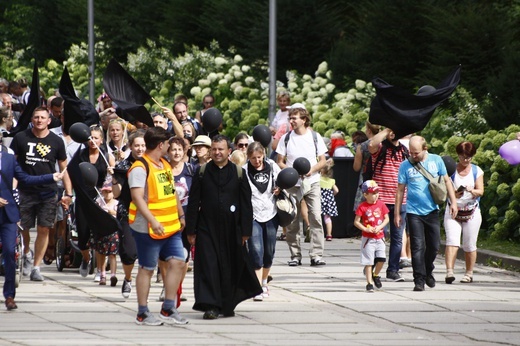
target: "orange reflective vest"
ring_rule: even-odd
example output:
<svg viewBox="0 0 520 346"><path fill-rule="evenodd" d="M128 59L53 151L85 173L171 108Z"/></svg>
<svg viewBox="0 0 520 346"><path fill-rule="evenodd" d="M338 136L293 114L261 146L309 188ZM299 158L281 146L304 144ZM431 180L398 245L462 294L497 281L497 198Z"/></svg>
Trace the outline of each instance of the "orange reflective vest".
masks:
<svg viewBox="0 0 520 346"><path fill-rule="evenodd" d="M136 167L143 167L147 172L147 191L148 197L147 201L149 210L154 216L164 227L164 235L160 236L155 234L149 224L149 235L155 239L163 239L171 236L182 229L178 215L177 200L175 193L174 182L170 164L165 159L160 158L164 168L156 168L150 158L145 154L143 158L149 166L147 167L141 160L136 160L128 172L128 174ZM135 220L137 212L137 206L131 201L129 209L129 224L132 224Z"/></svg>

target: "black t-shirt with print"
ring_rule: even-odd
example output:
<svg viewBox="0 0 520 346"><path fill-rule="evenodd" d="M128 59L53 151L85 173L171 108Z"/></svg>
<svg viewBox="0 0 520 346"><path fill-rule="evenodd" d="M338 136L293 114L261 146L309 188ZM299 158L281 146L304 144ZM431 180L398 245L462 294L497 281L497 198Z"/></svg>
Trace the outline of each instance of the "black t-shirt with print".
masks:
<svg viewBox="0 0 520 346"><path fill-rule="evenodd" d="M17 160L22 169L27 173L31 175L40 175L44 174L55 173L56 162L65 160L67 159L66 150L63 140L58 136L51 132L44 138L37 138L30 128L15 135L11 144L11 148L17 156ZM51 184L32 186L19 185L19 190L29 192L40 192L53 190L56 191L57 187L56 182Z"/></svg>

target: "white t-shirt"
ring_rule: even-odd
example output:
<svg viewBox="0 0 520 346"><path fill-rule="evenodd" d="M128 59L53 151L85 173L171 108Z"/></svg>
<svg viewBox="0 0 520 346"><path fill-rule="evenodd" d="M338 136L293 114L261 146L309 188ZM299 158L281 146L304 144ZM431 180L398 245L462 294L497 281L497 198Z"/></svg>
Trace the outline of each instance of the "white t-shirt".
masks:
<svg viewBox="0 0 520 346"><path fill-rule="evenodd" d="M287 156L286 166L293 167L293 163L297 158L304 157L309 160L311 167L317 164L317 156L323 155L327 152L327 148L320 133L316 133L317 139L317 143L315 145L311 129L307 128L306 134L299 135L293 131L283 135L280 140L276 149L277 153L283 156ZM320 181L320 176L319 172L315 172L310 177L306 178L309 184L312 184ZM285 136L290 135L286 151L285 140Z"/></svg>
<svg viewBox="0 0 520 346"><path fill-rule="evenodd" d="M285 123L289 123L288 119L288 115L289 111L288 110L284 111L278 110L272 122L271 121L271 126L277 130L278 130L281 125Z"/></svg>

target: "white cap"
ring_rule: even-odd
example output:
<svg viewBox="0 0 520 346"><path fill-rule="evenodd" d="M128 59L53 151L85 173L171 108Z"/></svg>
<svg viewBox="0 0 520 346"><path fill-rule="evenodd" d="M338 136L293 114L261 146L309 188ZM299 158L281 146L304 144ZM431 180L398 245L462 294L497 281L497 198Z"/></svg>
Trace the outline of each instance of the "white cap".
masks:
<svg viewBox="0 0 520 346"><path fill-rule="evenodd" d="M306 107L301 103L296 103L292 104L293 105L286 107L289 109L297 109L297 108L306 110Z"/></svg>

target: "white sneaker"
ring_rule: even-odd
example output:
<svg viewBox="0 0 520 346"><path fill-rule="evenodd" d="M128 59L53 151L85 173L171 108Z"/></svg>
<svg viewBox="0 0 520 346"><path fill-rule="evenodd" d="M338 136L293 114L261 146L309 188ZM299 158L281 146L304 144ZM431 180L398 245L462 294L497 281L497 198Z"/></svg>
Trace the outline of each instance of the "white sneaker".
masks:
<svg viewBox="0 0 520 346"><path fill-rule="evenodd" d="M33 266L33 253L31 249L27 254L24 254L23 259L23 270L22 272L23 276L29 276L31 273Z"/></svg>
<svg viewBox="0 0 520 346"><path fill-rule="evenodd" d="M255 301L263 301L264 297L263 294L260 294L256 296L252 299Z"/></svg>
<svg viewBox="0 0 520 346"><path fill-rule="evenodd" d="M168 324L177 324L184 325L189 323L189 321L181 316L178 311L174 308L171 308L173 309L167 311L163 309L161 309L161 311L159 315L159 318Z"/></svg>
<svg viewBox="0 0 520 346"><path fill-rule="evenodd" d="M136 321L135 319L136 324L140 325L159 326L163 324L163 322L158 319L152 314L149 312L145 312L145 313L138 315L137 314Z"/></svg>
<svg viewBox="0 0 520 346"><path fill-rule="evenodd" d="M101 272L97 271L94 278L94 282L100 282L101 278Z"/></svg>
<svg viewBox="0 0 520 346"><path fill-rule="evenodd" d="M267 286L262 286L263 291L262 295L264 298L268 298L270 294L269 293L269 287Z"/></svg>

